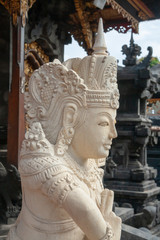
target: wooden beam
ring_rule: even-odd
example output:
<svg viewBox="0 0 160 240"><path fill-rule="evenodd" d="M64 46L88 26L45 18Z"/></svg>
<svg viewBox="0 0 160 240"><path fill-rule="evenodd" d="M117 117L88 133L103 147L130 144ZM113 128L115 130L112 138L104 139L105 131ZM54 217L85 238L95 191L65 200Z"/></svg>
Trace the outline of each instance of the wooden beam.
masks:
<svg viewBox="0 0 160 240"><path fill-rule="evenodd" d="M116 0L107 0L107 4L111 6L115 11L116 9L118 13L122 15L123 18L126 18L129 23L131 23L132 27L135 31L136 32L138 33L138 29L139 23L137 19L137 16L133 16L133 14L130 14L128 10L127 12L127 9L124 8L125 4L126 1L121 1L123 0L119 1L122 3L118 3L120 2Z"/></svg>
<svg viewBox="0 0 160 240"><path fill-rule="evenodd" d="M93 41L92 36L92 32L89 21L88 22L88 18L85 12L82 8L83 5L82 0L74 0L75 6L79 19L82 29L82 34L83 32L84 39L86 43L87 49L92 49Z"/></svg>
<svg viewBox="0 0 160 240"><path fill-rule="evenodd" d="M149 19L155 18L155 16L153 12L142 2L144 1L138 0L126 0L140 13L139 16L140 18L140 15L143 11L143 15L146 15L146 20Z"/></svg>
<svg viewBox="0 0 160 240"><path fill-rule="evenodd" d="M18 16L21 16L22 18L22 25L25 26L26 20L26 16L27 18L29 8L31 8L36 1L37 0L8 0L10 1L6 0L0 0L0 3L7 9L9 13L12 17L13 26L14 25L18 24L17 23Z"/></svg>
<svg viewBox="0 0 160 240"><path fill-rule="evenodd" d="M24 54L24 28L22 25L22 17L18 17L17 20L18 20L16 25L11 24L11 29L12 33L11 42L12 40L11 47L13 49L10 49L12 57L11 57L10 61L12 65L10 76L11 76L10 89L9 93L8 110L8 136L7 134L8 154L7 159L10 164L18 165L19 154L21 146L22 141L24 137L25 128L24 115L24 97L20 90L21 84L21 80L23 76Z"/></svg>

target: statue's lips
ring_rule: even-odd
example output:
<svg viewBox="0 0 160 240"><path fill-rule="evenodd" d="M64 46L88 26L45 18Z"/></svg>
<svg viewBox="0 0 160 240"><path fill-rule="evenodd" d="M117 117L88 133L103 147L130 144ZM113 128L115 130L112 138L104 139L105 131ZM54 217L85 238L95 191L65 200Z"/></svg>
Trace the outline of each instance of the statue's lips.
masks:
<svg viewBox="0 0 160 240"><path fill-rule="evenodd" d="M105 144L103 145L105 149L106 150L110 150L111 148L111 144Z"/></svg>

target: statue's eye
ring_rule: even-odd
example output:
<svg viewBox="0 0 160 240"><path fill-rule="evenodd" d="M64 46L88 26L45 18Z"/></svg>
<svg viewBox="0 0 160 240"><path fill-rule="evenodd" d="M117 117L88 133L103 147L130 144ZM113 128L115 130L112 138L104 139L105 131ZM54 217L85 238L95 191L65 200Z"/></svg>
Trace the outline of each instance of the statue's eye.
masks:
<svg viewBox="0 0 160 240"><path fill-rule="evenodd" d="M108 126L109 126L109 123L107 122L101 122L97 124L100 126L105 126L103 127Z"/></svg>

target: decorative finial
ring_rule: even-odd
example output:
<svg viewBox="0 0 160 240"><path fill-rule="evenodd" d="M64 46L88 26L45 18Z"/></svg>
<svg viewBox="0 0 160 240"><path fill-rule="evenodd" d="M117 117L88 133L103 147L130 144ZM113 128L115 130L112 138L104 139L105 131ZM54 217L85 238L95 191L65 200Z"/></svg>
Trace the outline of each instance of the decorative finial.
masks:
<svg viewBox="0 0 160 240"><path fill-rule="evenodd" d="M126 59L124 61L123 59L123 64L126 66L133 66L137 64L137 56L140 56L141 52L141 47L134 43L133 34L133 32L131 32L130 46L128 47L126 44L122 46L122 53L126 55Z"/></svg>
<svg viewBox="0 0 160 240"><path fill-rule="evenodd" d="M133 32L132 30L131 32L131 36L130 43L130 47L133 47L134 45Z"/></svg>
<svg viewBox="0 0 160 240"><path fill-rule="evenodd" d="M95 42L93 48L94 51L93 54L100 55L108 55L107 51L107 47L106 45L104 33L103 24L102 18L100 18L99 21L98 27L98 31Z"/></svg>

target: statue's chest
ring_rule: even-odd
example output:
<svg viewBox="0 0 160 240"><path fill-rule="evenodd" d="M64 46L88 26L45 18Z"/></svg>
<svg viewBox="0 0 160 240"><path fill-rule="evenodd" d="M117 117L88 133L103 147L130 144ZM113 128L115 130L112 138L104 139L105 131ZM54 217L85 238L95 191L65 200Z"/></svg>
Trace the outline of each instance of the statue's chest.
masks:
<svg viewBox="0 0 160 240"><path fill-rule="evenodd" d="M94 159L90 159L88 162L87 169L81 166L74 161L71 161L71 159L67 158L65 159L65 163L66 163L68 168L71 170L73 175L81 189L83 189L90 198L99 206L101 202L101 193L103 190L104 189L102 181L103 174L103 170L98 168L97 164L96 164Z"/></svg>
<svg viewBox="0 0 160 240"><path fill-rule="evenodd" d="M93 169L93 171L85 172L77 172L76 176L79 183L79 184L83 190L87 193L97 205L98 206L100 206L101 200L101 193L103 190L103 186L102 179L100 175L98 170L97 169Z"/></svg>

